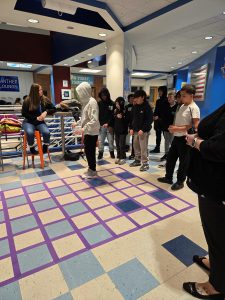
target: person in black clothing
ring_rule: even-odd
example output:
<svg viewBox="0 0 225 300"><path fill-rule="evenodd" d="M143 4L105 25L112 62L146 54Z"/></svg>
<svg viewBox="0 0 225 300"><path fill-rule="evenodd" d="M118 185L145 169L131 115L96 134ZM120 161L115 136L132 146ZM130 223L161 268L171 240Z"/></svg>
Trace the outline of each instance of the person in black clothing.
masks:
<svg viewBox="0 0 225 300"><path fill-rule="evenodd" d="M160 153L161 136L163 129L163 118L165 114L166 113L167 113L169 106L167 96L167 87L165 86L161 86L158 88L159 98L156 102L156 105L153 116L154 122L154 127L156 134L156 146L152 151L151 149L150 153Z"/></svg>
<svg viewBox="0 0 225 300"><path fill-rule="evenodd" d="M55 108L49 99L43 95L42 87L38 84L35 83L31 85L30 92L29 96L24 100L22 108L22 116L25 118L22 126L27 135L27 139L31 154L39 154L35 149L34 144L34 134L35 130L39 130L43 137L43 153L46 153L50 142L50 133L48 128L44 120L47 114L53 114L56 110Z"/></svg>
<svg viewBox="0 0 225 300"><path fill-rule="evenodd" d="M102 159L103 157L105 139L107 138L109 145L109 149L111 158L115 158L114 151L114 138L113 127L115 103L111 100L110 94L107 88L102 88L102 89L99 94L99 98L101 99L99 102L99 120L100 124L99 145L99 150L98 159Z"/></svg>
<svg viewBox="0 0 225 300"><path fill-rule="evenodd" d="M188 171L188 177L187 184L192 190L198 194L200 215L205 236L208 245L209 259L195 255L192 259L202 267L209 271L209 280L204 283L187 282L183 284L183 288L194 297L204 299L219 299L223 300L225 297L225 191L224 187L225 177L225 104L200 122L198 128L198 134L194 135L187 135L186 139L188 145L192 147L190 165Z"/></svg>
<svg viewBox="0 0 225 300"><path fill-rule="evenodd" d="M120 165L125 164L126 162L126 136L128 133L128 121L125 109L125 101L123 97L118 97L115 102L116 108L114 112L114 127L115 137L117 152L117 160L114 162Z"/></svg>
<svg viewBox="0 0 225 300"><path fill-rule="evenodd" d="M136 102L132 109L132 120L130 130L130 134L134 136L134 144L135 160L129 165L132 167L141 166L140 171L145 171L149 169L148 158L148 140L152 122L153 120L153 115L152 110L149 104L146 100L146 94L144 90L139 90L134 93L134 98ZM142 167L141 165L142 162Z"/></svg>
<svg viewBox="0 0 225 300"><path fill-rule="evenodd" d="M130 94L128 95L128 99L129 105L128 103L125 107L128 123L129 124L131 123L132 119L132 108L134 104L134 94ZM128 134L126 138L126 149L127 147L126 151L128 152L130 147L130 135ZM133 139L133 135L132 138L132 144L131 155L129 157L130 160L134 159L134 154Z"/></svg>

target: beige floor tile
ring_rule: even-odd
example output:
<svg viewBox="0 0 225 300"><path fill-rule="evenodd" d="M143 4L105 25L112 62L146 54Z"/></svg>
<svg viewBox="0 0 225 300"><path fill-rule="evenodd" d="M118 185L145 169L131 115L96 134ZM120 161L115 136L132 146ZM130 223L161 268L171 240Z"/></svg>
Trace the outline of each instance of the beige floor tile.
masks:
<svg viewBox="0 0 225 300"><path fill-rule="evenodd" d="M85 248L84 244L82 242L76 233L56 240L52 242L52 243L57 254L59 258L65 257L66 256L72 253L74 253L80 250Z"/></svg>
<svg viewBox="0 0 225 300"><path fill-rule="evenodd" d="M19 180L20 178L17 176L8 176L10 177L1 178L1 184L8 184L10 182L11 183Z"/></svg>
<svg viewBox="0 0 225 300"><path fill-rule="evenodd" d="M121 215L120 211L115 208L112 206L109 206L95 210L95 212L102 220L106 220L117 216Z"/></svg>
<svg viewBox="0 0 225 300"><path fill-rule="evenodd" d="M90 189L86 189L81 191L76 192L79 196L81 199L85 199L91 197L98 196L98 193L95 191Z"/></svg>
<svg viewBox="0 0 225 300"><path fill-rule="evenodd" d="M35 184L42 183L42 180L38 177L36 177L34 178L21 180L22 185L25 186L29 186Z"/></svg>
<svg viewBox="0 0 225 300"><path fill-rule="evenodd" d="M3 205L1 200L0 202L0 207L1 211L3 209Z"/></svg>
<svg viewBox="0 0 225 300"><path fill-rule="evenodd" d="M146 192L150 192L155 190L158 188L148 183L145 183L143 184L138 185L138 189L139 188L144 191Z"/></svg>
<svg viewBox="0 0 225 300"><path fill-rule="evenodd" d="M102 185L98 187L96 187L96 190L102 194L108 193L116 190L115 189L115 188L110 185L106 184L107 185Z"/></svg>
<svg viewBox="0 0 225 300"><path fill-rule="evenodd" d="M14 235L14 240L15 246L17 251L39 243L44 242L44 239L42 234L40 230L41 229L36 229L31 231L15 236Z"/></svg>
<svg viewBox="0 0 225 300"><path fill-rule="evenodd" d="M8 258L2 259L0 261L0 282L7 280L13 277L14 275L11 259L9 256Z"/></svg>
<svg viewBox="0 0 225 300"><path fill-rule="evenodd" d="M8 209L8 211L10 219L16 218L22 216L24 216L32 213L32 212L29 205L28 204L24 204L26 205L23 205L16 207Z"/></svg>
<svg viewBox="0 0 225 300"><path fill-rule="evenodd" d="M0 238L3 238L7 236L6 224L5 223L1 223L3 224L0 224Z"/></svg>
<svg viewBox="0 0 225 300"><path fill-rule="evenodd" d="M39 213L39 216L43 224L47 224L58 220L64 219L65 217L62 212L61 212L59 208L57 208L47 211Z"/></svg>
<svg viewBox="0 0 225 300"><path fill-rule="evenodd" d="M145 206L147 206L158 202L157 200L150 196L146 194L139 196L134 198L136 201Z"/></svg>
<svg viewBox="0 0 225 300"><path fill-rule="evenodd" d="M146 210L142 209L144 210L140 210L136 212L129 214L130 217L140 225L143 225L150 222L154 221L158 219L157 217Z"/></svg>
<svg viewBox="0 0 225 300"><path fill-rule="evenodd" d="M114 168L110 169L111 172L115 174L122 173L120 172L126 171L122 168L118 167L119 168Z"/></svg>
<svg viewBox="0 0 225 300"><path fill-rule="evenodd" d="M131 184L128 183L124 181L118 181L120 182L115 182L111 184L118 189L127 188L127 187L131 187Z"/></svg>
<svg viewBox="0 0 225 300"><path fill-rule="evenodd" d="M47 188L53 188L63 186L65 185L63 181L61 180L54 180L56 181L52 181L45 184L49 187Z"/></svg>
<svg viewBox="0 0 225 300"><path fill-rule="evenodd" d="M79 300L122 300L124 299L113 283L110 278L107 274L103 274L105 275L100 276L93 280L92 280L85 284L71 291L71 293L74 299Z"/></svg>
<svg viewBox="0 0 225 300"><path fill-rule="evenodd" d="M72 220L76 226L80 229L86 227L90 225L95 224L99 222L96 218L92 213L86 213L79 216L75 217L73 217Z"/></svg>
<svg viewBox="0 0 225 300"><path fill-rule="evenodd" d="M134 177L134 178L127 179L128 182L134 185L141 184L141 183L145 183L145 181L138 177Z"/></svg>
<svg viewBox="0 0 225 300"><path fill-rule="evenodd" d="M113 192L105 195L106 198L110 200L110 201L114 203L117 202L118 202L127 198L127 196L126 196L120 192L118 191L114 192Z"/></svg>
<svg viewBox="0 0 225 300"><path fill-rule="evenodd" d="M81 182L82 180L83 179L77 176L76 177L72 177L66 178L64 180L67 184L71 184Z"/></svg>
<svg viewBox="0 0 225 300"><path fill-rule="evenodd" d="M62 196L57 196L56 198L62 206L63 205L68 204L73 202L77 202L78 200L78 198L72 193L68 193L70 194L60 195Z"/></svg>
<svg viewBox="0 0 225 300"><path fill-rule="evenodd" d="M101 177L107 176L112 174L108 171L104 170L99 172L98 171L98 176Z"/></svg>
<svg viewBox="0 0 225 300"><path fill-rule="evenodd" d="M86 200L85 202L91 209L95 209L108 204L110 203L103 198L104 197L98 196L100 197L96 197Z"/></svg>
<svg viewBox="0 0 225 300"><path fill-rule="evenodd" d="M121 180L118 176L112 175L110 176L104 177L104 180L110 183L118 181L122 181Z"/></svg>
<svg viewBox="0 0 225 300"><path fill-rule="evenodd" d="M6 199L9 198L15 197L21 195L25 194L24 193L22 188L19 188L15 189L7 191L4 192L4 195ZM2 185L2 182L1 183Z"/></svg>
<svg viewBox="0 0 225 300"><path fill-rule="evenodd" d="M80 182L80 183L71 184L70 187L74 190L72 191L76 191L75 192L79 190L88 189L89 187L89 185L88 184L84 182Z"/></svg>
<svg viewBox="0 0 225 300"><path fill-rule="evenodd" d="M55 265L49 268L48 268L24 278L20 279L19 282L22 298L24 300L51 300L64 294L68 292L68 287L65 281L58 265Z"/></svg>
<svg viewBox="0 0 225 300"><path fill-rule="evenodd" d="M167 216L168 215L174 212L174 210L170 208L165 205L160 203L161 204L157 204L150 207L149 209L161 217Z"/></svg>
<svg viewBox="0 0 225 300"><path fill-rule="evenodd" d="M49 193L46 191L42 191L38 192L30 194L29 195L30 200L33 202L44 199L51 197Z"/></svg>
<svg viewBox="0 0 225 300"><path fill-rule="evenodd" d="M175 198L176 199L173 199L166 201L167 204L179 211L180 210L181 210L188 207L189 205L186 203L180 200Z"/></svg>
<svg viewBox="0 0 225 300"><path fill-rule="evenodd" d="M111 221L107 222L107 226L109 226L113 232L114 232L119 235L120 234L135 228L137 227L130 221L125 217L121 217Z"/></svg>
<svg viewBox="0 0 225 300"><path fill-rule="evenodd" d="M143 191L140 190L134 187L129 188L125 189L122 191L130 197L134 197L138 195L143 194Z"/></svg>

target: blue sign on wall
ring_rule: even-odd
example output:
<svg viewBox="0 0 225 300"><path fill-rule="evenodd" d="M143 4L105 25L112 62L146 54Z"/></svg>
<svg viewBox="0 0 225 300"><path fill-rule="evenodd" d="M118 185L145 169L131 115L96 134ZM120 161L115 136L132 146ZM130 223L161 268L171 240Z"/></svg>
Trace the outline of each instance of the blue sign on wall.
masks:
<svg viewBox="0 0 225 300"><path fill-rule="evenodd" d="M77 85L78 85L83 82L87 82L92 86L94 83L94 79L93 75L85 75L75 74L71 74L71 84L72 86Z"/></svg>
<svg viewBox="0 0 225 300"><path fill-rule="evenodd" d="M17 76L0 76L0 91L17 92L19 92L19 80Z"/></svg>

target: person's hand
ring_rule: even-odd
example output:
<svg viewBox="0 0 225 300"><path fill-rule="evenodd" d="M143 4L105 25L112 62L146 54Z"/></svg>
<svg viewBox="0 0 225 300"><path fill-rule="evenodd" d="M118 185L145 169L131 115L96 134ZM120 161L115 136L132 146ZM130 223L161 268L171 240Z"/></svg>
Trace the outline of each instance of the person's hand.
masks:
<svg viewBox="0 0 225 300"><path fill-rule="evenodd" d="M108 126L108 129L109 133L113 134L113 128L110 126Z"/></svg>
<svg viewBox="0 0 225 300"><path fill-rule="evenodd" d="M38 122L39 121L43 121L42 117L41 116L41 115L37 117Z"/></svg>
<svg viewBox="0 0 225 300"><path fill-rule="evenodd" d="M122 118L122 114L117 114L117 118L121 119Z"/></svg>
<svg viewBox="0 0 225 300"><path fill-rule="evenodd" d="M155 121L159 119L159 117L158 116L154 116L153 119Z"/></svg>
<svg viewBox="0 0 225 300"><path fill-rule="evenodd" d="M139 136L141 136L145 133L141 130L139 130L138 133Z"/></svg>
<svg viewBox="0 0 225 300"><path fill-rule="evenodd" d="M107 128L108 126L107 122L105 125L104 123L102 127L104 128Z"/></svg>
<svg viewBox="0 0 225 300"><path fill-rule="evenodd" d="M197 134L187 134L186 137L187 145L192 146L193 144L194 139L197 137Z"/></svg>
<svg viewBox="0 0 225 300"><path fill-rule="evenodd" d="M38 121L44 121L45 117L46 119L47 113L46 111L45 111L39 116L40 120Z"/></svg>
<svg viewBox="0 0 225 300"><path fill-rule="evenodd" d="M134 134L134 132L131 128L130 130L130 135L133 136Z"/></svg>
<svg viewBox="0 0 225 300"><path fill-rule="evenodd" d="M74 121L71 126L72 126L72 130L73 128L74 130L77 125L76 121L75 123Z"/></svg>
<svg viewBox="0 0 225 300"><path fill-rule="evenodd" d="M62 110L69 109L69 106L65 103L61 102L60 105L60 106Z"/></svg>

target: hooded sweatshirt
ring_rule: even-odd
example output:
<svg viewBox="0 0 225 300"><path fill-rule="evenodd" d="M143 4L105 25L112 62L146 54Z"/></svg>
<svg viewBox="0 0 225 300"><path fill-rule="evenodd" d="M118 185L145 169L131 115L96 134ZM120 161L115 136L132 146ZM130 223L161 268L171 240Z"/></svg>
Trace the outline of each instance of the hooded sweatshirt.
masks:
<svg viewBox="0 0 225 300"><path fill-rule="evenodd" d="M82 82L81 84L77 86L76 90L80 100L83 106L82 114L80 123L82 128L84 129L84 135L98 135L99 133L100 126L99 119L99 109L97 101L91 96L91 92L92 92L90 84L86 82Z"/></svg>

